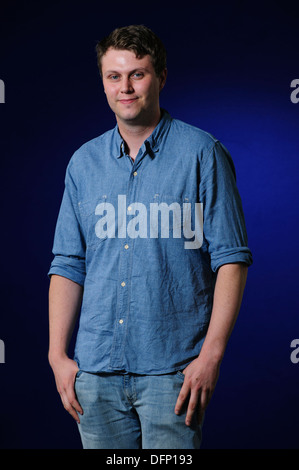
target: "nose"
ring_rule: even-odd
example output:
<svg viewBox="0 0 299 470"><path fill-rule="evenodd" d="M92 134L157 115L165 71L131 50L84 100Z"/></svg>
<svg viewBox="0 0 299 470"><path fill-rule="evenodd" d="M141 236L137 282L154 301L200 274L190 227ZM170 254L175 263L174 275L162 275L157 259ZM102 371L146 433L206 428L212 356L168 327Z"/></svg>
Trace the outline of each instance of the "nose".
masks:
<svg viewBox="0 0 299 470"><path fill-rule="evenodd" d="M129 77L123 77L122 81L121 92L121 93L130 94L134 92L134 87L133 89L132 83Z"/></svg>

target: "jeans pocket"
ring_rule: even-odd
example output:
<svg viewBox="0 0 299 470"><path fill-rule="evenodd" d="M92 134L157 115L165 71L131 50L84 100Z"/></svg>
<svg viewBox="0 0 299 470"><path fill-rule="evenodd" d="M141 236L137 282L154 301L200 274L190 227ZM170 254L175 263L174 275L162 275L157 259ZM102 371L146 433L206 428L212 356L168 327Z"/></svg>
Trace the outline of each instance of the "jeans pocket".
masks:
<svg viewBox="0 0 299 470"><path fill-rule="evenodd" d="M182 371L181 372L180 370L176 372L177 377L181 379L182 380L186 379L185 378L185 376Z"/></svg>
<svg viewBox="0 0 299 470"><path fill-rule="evenodd" d="M76 374L75 378L76 380L80 377L83 372L83 371L79 369L77 373Z"/></svg>

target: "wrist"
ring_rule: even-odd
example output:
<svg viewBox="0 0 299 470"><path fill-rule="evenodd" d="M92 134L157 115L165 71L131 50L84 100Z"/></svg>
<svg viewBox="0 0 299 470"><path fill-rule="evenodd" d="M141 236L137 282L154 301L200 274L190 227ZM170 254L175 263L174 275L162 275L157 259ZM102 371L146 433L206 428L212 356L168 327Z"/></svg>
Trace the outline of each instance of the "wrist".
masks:
<svg viewBox="0 0 299 470"><path fill-rule="evenodd" d="M49 350L48 356L48 360L50 365L52 368L57 364L67 359L69 359L68 356L65 351L55 351Z"/></svg>
<svg viewBox="0 0 299 470"><path fill-rule="evenodd" d="M224 341L213 339L215 340L209 340L207 337L203 344L200 354L201 356L205 356L211 361L215 363L221 363L224 355L226 345L222 342Z"/></svg>

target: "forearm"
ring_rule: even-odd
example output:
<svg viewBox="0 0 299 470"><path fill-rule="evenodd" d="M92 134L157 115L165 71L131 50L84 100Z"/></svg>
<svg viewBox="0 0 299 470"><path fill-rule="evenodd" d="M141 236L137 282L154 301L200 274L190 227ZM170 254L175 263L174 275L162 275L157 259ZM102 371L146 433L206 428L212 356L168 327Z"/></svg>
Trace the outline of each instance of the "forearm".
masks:
<svg viewBox="0 0 299 470"><path fill-rule="evenodd" d="M207 355L217 361L221 361L223 357L227 343L231 334L237 318L240 309L247 276L248 267L244 264L229 264L221 266L218 271L214 294L213 307L209 328L201 351L201 355Z"/></svg>
<svg viewBox="0 0 299 470"><path fill-rule="evenodd" d="M232 331L240 309L242 298L247 276L247 269L246 265L240 264L228 264L220 267L217 276L214 294L212 313L210 322L206 337L198 357L187 366L184 371L185 379L176 404L175 412L179 414L186 399L190 395L185 423L190 426L192 417L197 408L199 422L201 422L203 414L211 398L218 379L220 365L225 351L226 346Z"/></svg>
<svg viewBox="0 0 299 470"><path fill-rule="evenodd" d="M52 275L51 278L49 292L49 361L51 365L58 359L66 356L67 354L69 344L74 328L77 317L80 310L82 299L83 287L76 283L64 277L56 275Z"/></svg>

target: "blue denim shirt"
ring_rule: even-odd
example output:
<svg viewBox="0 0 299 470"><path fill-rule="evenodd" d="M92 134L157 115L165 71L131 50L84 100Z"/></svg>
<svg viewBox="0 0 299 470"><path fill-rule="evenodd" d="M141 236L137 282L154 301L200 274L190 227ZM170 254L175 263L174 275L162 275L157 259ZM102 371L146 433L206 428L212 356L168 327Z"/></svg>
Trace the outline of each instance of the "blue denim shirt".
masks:
<svg viewBox="0 0 299 470"><path fill-rule="evenodd" d="M161 120L150 137L144 142L134 162L126 153L126 147L117 127L86 143L74 153L67 168L64 193L56 228L53 250L54 257L49 273L64 276L85 287L74 356L80 369L92 372L128 372L140 374L160 374L182 369L198 355L207 331L211 314L214 288L218 268L223 264L242 262L248 265L252 264L252 255L247 246L247 237L240 197L236 184L234 165L228 152L220 142L208 133L175 119L163 110Z"/></svg>

